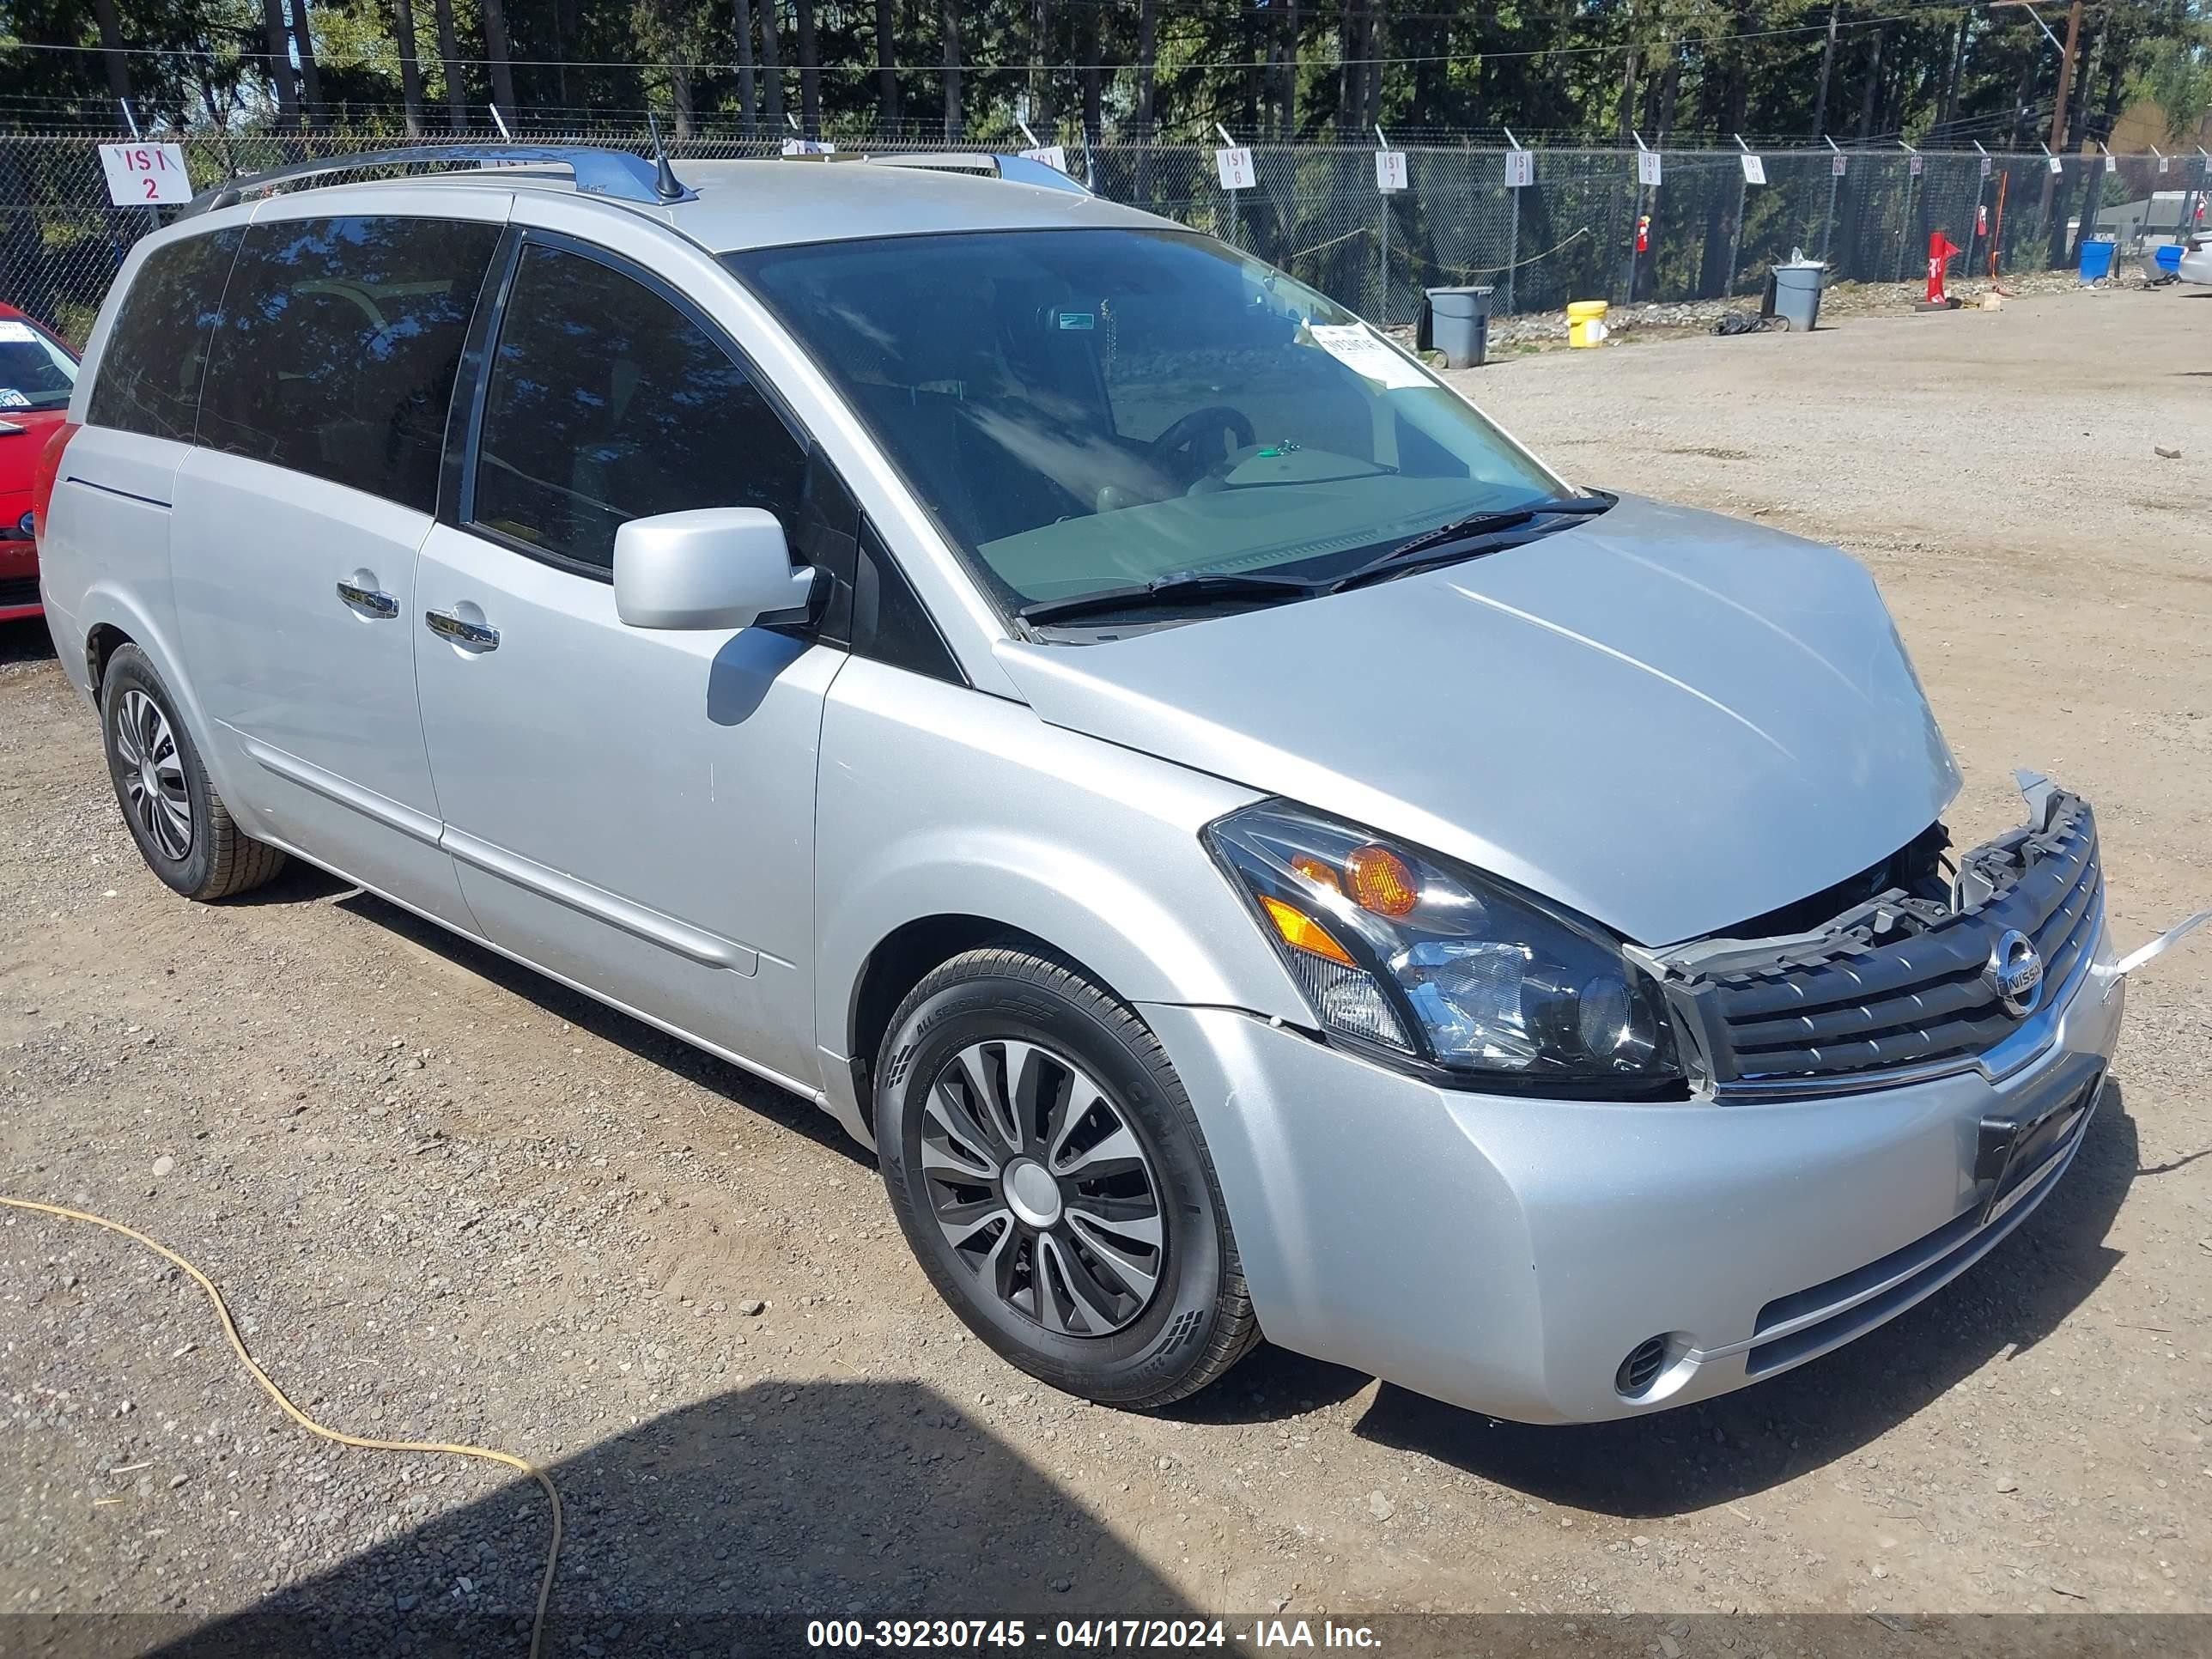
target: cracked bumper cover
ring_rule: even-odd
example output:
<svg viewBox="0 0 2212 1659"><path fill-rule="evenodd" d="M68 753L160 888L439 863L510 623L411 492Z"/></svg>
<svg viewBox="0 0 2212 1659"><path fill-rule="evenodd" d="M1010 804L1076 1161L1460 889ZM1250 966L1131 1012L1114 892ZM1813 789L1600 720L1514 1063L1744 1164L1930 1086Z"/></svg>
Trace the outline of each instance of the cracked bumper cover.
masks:
<svg viewBox="0 0 2212 1659"><path fill-rule="evenodd" d="M1630 1416L1723 1393L1838 1347L1940 1288L2023 1222L2059 1181L2079 1145L2120 1024L2124 993L2100 924L2090 963L2039 1012L2041 1052L2000 1076L1981 1066L1899 1086L1773 1101L1640 1103L1534 1100L1437 1089L1235 1011L1149 1005L1145 1011L1200 1109L1262 1330L1276 1344L1500 1417L1541 1423ZM2031 1122L2071 1102L2084 1108L1992 1216L1986 1121ZM1669 1339L1660 1379L1634 1400L1616 1392L1615 1373L1632 1348L1657 1334Z"/></svg>

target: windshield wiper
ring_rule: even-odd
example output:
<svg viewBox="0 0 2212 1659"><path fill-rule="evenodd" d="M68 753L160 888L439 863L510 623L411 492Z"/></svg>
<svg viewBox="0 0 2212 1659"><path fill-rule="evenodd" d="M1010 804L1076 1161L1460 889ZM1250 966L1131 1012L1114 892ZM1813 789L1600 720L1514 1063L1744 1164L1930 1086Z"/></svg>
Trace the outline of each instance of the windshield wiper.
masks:
<svg viewBox="0 0 2212 1659"><path fill-rule="evenodd" d="M1540 517L1557 515L1592 515L1607 511L1619 499L1603 491L1583 496L1544 498L1511 508L1473 514L1419 533L1400 543L1376 558L1334 580L1327 591L1338 592L1388 574L1401 574L1425 564L1467 556L1455 550L1462 544L1520 527Z"/></svg>
<svg viewBox="0 0 2212 1659"><path fill-rule="evenodd" d="M1328 590L1326 585L1292 578L1235 573L1188 572L1164 574L1144 582L1060 599L1036 601L1018 608L1017 615L1027 623L1048 623L1088 613L1129 611L1217 598L1235 599L1308 598Z"/></svg>

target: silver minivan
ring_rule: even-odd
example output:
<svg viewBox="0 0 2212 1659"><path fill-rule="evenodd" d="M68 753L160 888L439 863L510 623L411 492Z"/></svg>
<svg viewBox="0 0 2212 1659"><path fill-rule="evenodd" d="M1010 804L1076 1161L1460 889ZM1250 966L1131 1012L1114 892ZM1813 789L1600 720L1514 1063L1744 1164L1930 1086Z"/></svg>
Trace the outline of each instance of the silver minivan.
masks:
<svg viewBox="0 0 2212 1659"><path fill-rule="evenodd" d="M1613 1419L1710 1396L1804 1363L1899 1313L1990 1251L2060 1181L2091 1119L2122 1016L2090 807L2033 775L2020 828L1955 854L1942 821L1960 779L1870 577L1832 548L1563 479L1386 337L1280 270L1018 161L654 163L603 151L506 148L441 154L501 164L329 186L278 176L227 186L133 249L102 311L40 489L44 600L66 672L99 714L118 801L153 872L189 898L223 899L301 858L811 1099L877 1152L893 1209L930 1279L975 1334L1032 1376L1103 1403L1157 1407L1207 1384L1261 1338L1504 1418Z"/></svg>

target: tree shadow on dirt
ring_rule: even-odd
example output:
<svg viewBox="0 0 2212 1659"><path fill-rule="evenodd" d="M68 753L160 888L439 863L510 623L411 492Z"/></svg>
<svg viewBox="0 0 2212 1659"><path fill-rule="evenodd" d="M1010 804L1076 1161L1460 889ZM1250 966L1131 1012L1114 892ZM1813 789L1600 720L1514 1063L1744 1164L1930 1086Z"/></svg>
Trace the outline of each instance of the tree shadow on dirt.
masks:
<svg viewBox="0 0 2212 1659"><path fill-rule="evenodd" d="M1863 1446L1984 1367L2032 1348L2075 1311L2123 1257L2103 1243L2138 1166L2138 1138L2119 1084L2110 1083L2070 1170L2035 1213L1965 1274L1905 1314L1822 1358L1743 1390L1655 1415L1599 1425L1544 1427L1496 1421L1386 1385L1356 1431L1382 1444L1424 1454L1538 1498L1621 1517L1656 1517L1701 1510L1796 1479Z"/></svg>
<svg viewBox="0 0 2212 1659"><path fill-rule="evenodd" d="M551 1468L567 1523L544 1651L565 1656L805 1652L807 1619L1029 1618L1030 1623L1082 1614L1190 1616L1177 1593L1046 1475L930 1389L909 1382L763 1382L657 1417ZM520 1476L484 1498L369 1548L332 1570L276 1591L255 1608L179 1635L158 1650L162 1659L362 1655L477 1656L524 1653L548 1536L549 1507L535 1483Z"/></svg>

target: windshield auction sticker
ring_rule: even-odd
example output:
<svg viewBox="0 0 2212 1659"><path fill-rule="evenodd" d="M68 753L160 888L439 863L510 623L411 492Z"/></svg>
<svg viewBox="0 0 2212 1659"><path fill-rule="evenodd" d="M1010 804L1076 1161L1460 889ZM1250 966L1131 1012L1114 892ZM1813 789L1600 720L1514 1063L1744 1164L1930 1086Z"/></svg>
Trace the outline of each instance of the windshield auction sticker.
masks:
<svg viewBox="0 0 2212 1659"><path fill-rule="evenodd" d="M1421 387L1431 384L1417 365L1362 324L1338 325L1309 325L1307 331L1316 344L1366 379L1380 383L1386 389Z"/></svg>

